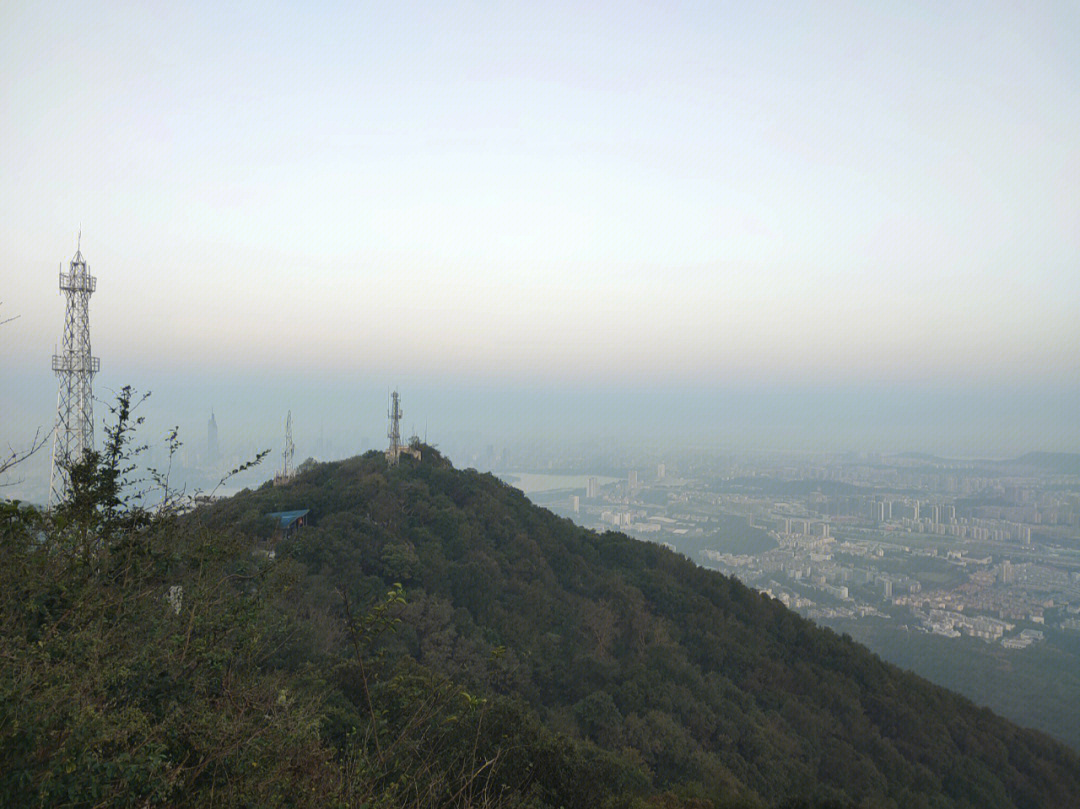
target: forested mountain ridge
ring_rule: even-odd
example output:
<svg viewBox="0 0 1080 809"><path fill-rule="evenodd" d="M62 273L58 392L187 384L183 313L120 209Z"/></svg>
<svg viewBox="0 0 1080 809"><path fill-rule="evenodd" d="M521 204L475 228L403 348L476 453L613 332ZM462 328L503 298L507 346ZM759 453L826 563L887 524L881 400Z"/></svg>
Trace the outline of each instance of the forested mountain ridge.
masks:
<svg viewBox="0 0 1080 809"><path fill-rule="evenodd" d="M303 590L314 612L338 616L344 603L369 604L395 582L403 583L407 602L399 607L397 632L381 635L377 646L384 659L410 660L538 721L537 738L568 739L593 763L568 778L592 780L593 792L576 796L582 805L671 789L683 797L768 803L794 799L898 807L1024 807L1072 805L1080 791L1080 759L1067 748L883 662L851 640L814 626L778 603L657 545L582 529L530 504L523 494L488 475L455 470L435 452L425 449L424 460L389 468L378 452L332 464L313 464L287 486L245 491L192 516L209 529L270 536L269 512L310 508L310 524L276 546L277 556L303 565ZM339 725L359 722L356 712L343 711ZM557 799L573 803L572 789Z"/></svg>

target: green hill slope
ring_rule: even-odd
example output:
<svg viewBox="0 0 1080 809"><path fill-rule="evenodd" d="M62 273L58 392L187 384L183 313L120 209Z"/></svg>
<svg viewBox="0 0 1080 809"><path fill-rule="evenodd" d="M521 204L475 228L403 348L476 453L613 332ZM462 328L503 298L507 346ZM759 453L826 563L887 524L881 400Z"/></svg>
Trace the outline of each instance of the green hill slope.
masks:
<svg viewBox="0 0 1080 809"><path fill-rule="evenodd" d="M657 545L584 530L531 504L521 493L490 476L455 469L430 450L422 463L404 460L392 470L377 453L333 464L314 465L289 485L242 492L196 516L211 529L267 532L266 513L310 508L310 524L276 547L277 556L303 564L303 591L313 614L339 615L345 594L352 603L368 603L398 581L408 594L396 633L381 636L377 647L385 659L410 659L514 710L520 722L540 721L528 743L541 746L566 738L589 765L567 771L569 780L593 779L591 794L563 790L555 800L592 805L626 790L639 794L673 789L681 795L775 803L791 799L903 807L1010 807L1069 806L1080 792L1080 758L1040 733L1023 730L945 690L884 663L848 638L817 628L777 603ZM343 727L357 716L343 709Z"/></svg>

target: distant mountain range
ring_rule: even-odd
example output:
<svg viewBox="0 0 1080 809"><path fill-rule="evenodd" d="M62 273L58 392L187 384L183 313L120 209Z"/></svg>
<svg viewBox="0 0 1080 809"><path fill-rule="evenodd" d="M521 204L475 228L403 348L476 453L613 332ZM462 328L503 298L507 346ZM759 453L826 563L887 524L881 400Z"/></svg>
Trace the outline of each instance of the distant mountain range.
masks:
<svg viewBox="0 0 1080 809"><path fill-rule="evenodd" d="M1080 475L1080 453L1031 452L1005 463L1009 466L1033 468L1046 472L1065 475Z"/></svg>
<svg viewBox="0 0 1080 809"><path fill-rule="evenodd" d="M1003 467L1023 468L1058 474L1080 475L1080 453L1061 453L1040 451L1030 452L1016 458L1000 460L988 459L951 459L920 452L911 452L897 453L889 457L908 459L943 465L954 465L958 464Z"/></svg>

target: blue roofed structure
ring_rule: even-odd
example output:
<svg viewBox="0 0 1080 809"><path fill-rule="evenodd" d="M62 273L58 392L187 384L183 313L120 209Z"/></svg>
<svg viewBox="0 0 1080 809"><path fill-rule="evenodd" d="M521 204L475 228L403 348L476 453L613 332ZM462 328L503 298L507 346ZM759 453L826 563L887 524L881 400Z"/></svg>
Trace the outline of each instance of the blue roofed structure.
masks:
<svg viewBox="0 0 1080 809"><path fill-rule="evenodd" d="M276 519L280 522L278 526L283 536L287 536L292 532L306 524L310 509L297 510L269 513L267 517Z"/></svg>

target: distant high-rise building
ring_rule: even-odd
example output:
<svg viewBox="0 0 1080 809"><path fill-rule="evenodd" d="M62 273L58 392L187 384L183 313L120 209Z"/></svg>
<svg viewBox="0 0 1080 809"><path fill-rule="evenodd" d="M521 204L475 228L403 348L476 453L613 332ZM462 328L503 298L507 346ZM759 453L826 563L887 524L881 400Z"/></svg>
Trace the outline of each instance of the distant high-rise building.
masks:
<svg viewBox="0 0 1080 809"><path fill-rule="evenodd" d="M638 488L638 474L637 470L630 470L628 477L628 484L631 490Z"/></svg>
<svg viewBox="0 0 1080 809"><path fill-rule="evenodd" d="M598 496L598 482L596 477L589 477L587 482L586 493L587 498L594 499Z"/></svg>
<svg viewBox="0 0 1080 809"><path fill-rule="evenodd" d="M216 467L219 459L218 427L216 421L214 412L212 408L211 416L208 422L207 431L207 464L211 467Z"/></svg>
<svg viewBox="0 0 1080 809"><path fill-rule="evenodd" d="M1001 565L1000 572L1000 579L1002 584L1011 584L1015 582L1015 571L1010 560L1004 560Z"/></svg>
<svg viewBox="0 0 1080 809"><path fill-rule="evenodd" d="M664 480L666 476L666 465L663 463L659 463L657 467L657 480Z"/></svg>
<svg viewBox="0 0 1080 809"><path fill-rule="evenodd" d="M571 498L571 505L573 513L580 513L580 496L574 494Z"/></svg>

